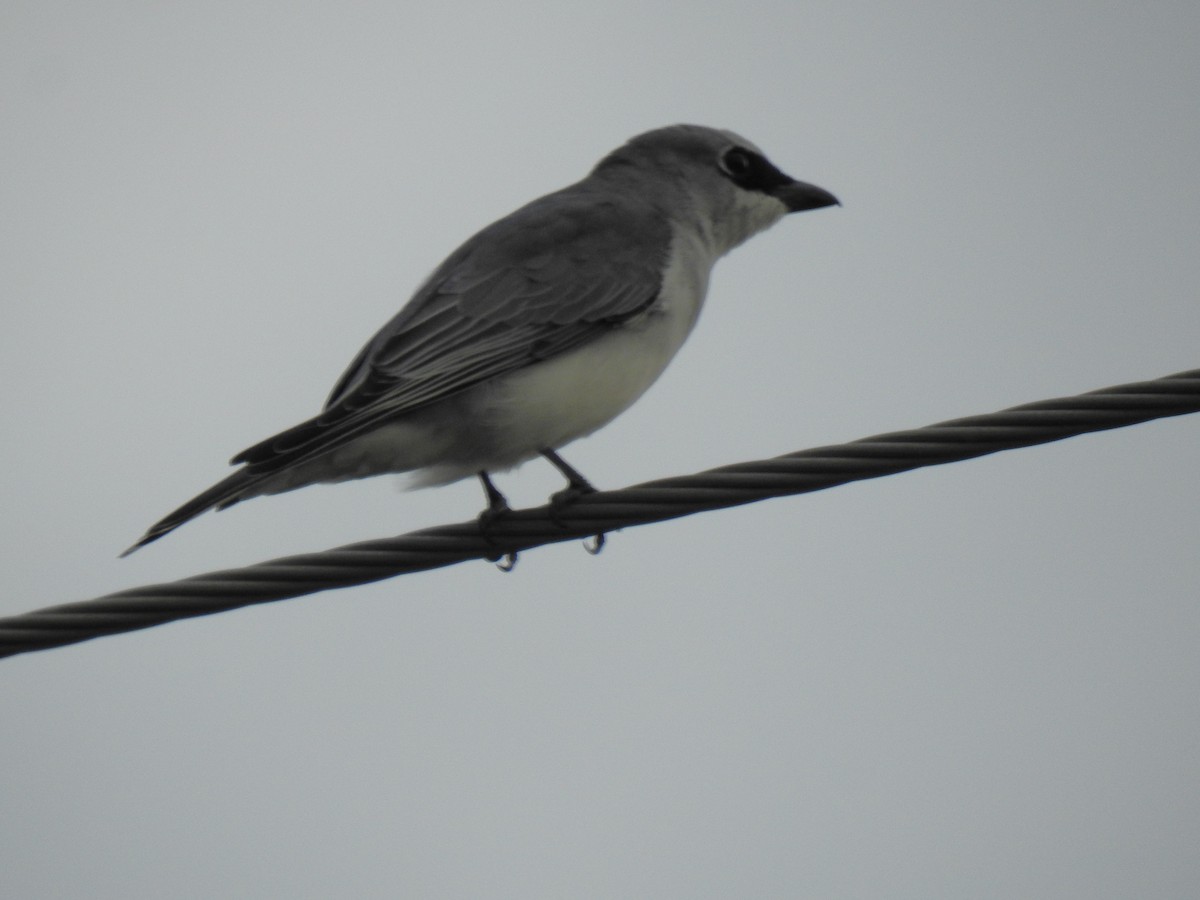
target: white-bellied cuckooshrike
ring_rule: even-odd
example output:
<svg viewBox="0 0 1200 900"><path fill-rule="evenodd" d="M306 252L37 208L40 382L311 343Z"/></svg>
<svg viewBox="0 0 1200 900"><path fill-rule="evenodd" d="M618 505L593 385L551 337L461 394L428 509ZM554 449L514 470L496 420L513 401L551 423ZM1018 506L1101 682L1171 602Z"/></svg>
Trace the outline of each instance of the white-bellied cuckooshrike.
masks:
<svg viewBox="0 0 1200 900"><path fill-rule="evenodd" d="M602 427L631 405L661 374L693 328L705 298L710 272L719 257L790 213L838 204L830 192L784 175L752 143L729 131L679 124L638 135L602 159L585 179L527 204L471 237L438 267L403 308L364 347L335 386L321 414L245 450L231 461L240 468L151 527L127 554L209 509L223 509L247 498L386 473L414 472L412 486L440 485L476 474L482 480L493 515L507 507L487 474L543 455L565 475L570 486L554 498L563 503L593 487L557 454L557 449Z"/></svg>

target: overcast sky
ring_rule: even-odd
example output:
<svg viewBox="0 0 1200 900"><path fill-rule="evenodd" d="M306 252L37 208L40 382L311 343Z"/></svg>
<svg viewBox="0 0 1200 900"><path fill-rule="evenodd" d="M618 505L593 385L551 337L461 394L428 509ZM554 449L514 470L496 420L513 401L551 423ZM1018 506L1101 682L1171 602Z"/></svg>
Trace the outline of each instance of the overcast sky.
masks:
<svg viewBox="0 0 1200 900"><path fill-rule="evenodd" d="M438 261L483 224L578 177L629 135L681 120L735 129L760 145L783 170L836 192L845 207L791 217L720 262L699 328L665 376L627 415L564 454L599 486L614 487L1200 367L1200 6L1192 3L918 2L173 3L7 0L0 11L0 252L5 614L218 569L471 518L483 501L476 483L402 494L391 477L301 491L207 515L124 561L116 558L149 524L222 476L233 453L315 413L344 366ZM404 897L1178 898L1200 884L1200 417L1187 417L615 534L597 559L573 543L526 553L508 576L481 562L0 661L0 872L11 898ZM561 480L537 461L498 481L515 505L540 504Z"/></svg>

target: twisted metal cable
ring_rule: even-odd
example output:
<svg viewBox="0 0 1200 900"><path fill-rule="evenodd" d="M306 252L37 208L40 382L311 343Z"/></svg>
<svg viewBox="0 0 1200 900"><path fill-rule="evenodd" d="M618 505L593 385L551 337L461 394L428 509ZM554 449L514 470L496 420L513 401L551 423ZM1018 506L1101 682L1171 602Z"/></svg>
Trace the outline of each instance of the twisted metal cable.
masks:
<svg viewBox="0 0 1200 900"><path fill-rule="evenodd" d="M404 535L136 588L0 619L0 657L65 645L178 620L360 584L473 559L498 559L530 548L770 498L821 490L847 483L1178 415L1200 411L1200 369L1154 380L1111 387L1076 396L1036 402L1000 411L788 454L650 482L628 488L589 494L557 512L549 506L514 511L492 522L485 537L476 521L430 528Z"/></svg>

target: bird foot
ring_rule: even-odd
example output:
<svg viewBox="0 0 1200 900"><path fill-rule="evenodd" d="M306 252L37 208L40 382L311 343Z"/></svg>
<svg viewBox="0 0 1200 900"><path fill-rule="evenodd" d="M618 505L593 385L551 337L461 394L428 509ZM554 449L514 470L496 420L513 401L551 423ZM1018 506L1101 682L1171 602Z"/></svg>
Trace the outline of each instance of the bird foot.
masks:
<svg viewBox="0 0 1200 900"><path fill-rule="evenodd" d="M584 480L579 483L574 483L552 495L550 499L550 518L555 525L565 530L567 526L562 517L562 512L581 497L597 492L596 488ZM584 542L584 549L593 556L598 555L606 544L606 537L604 533L598 533Z"/></svg>
<svg viewBox="0 0 1200 900"><path fill-rule="evenodd" d="M477 520L481 534L489 543L495 543L490 535L494 525L510 513L511 509L507 504L502 502L501 504L489 506L478 515Z"/></svg>
<svg viewBox="0 0 1200 900"><path fill-rule="evenodd" d="M501 506L491 506L480 513L477 519L481 536L491 546L496 546L496 542L491 534L492 526L511 511L506 503ZM486 558L504 572L512 571L518 560L518 554L512 551L504 553L491 555Z"/></svg>
<svg viewBox="0 0 1200 900"><path fill-rule="evenodd" d="M549 512L551 520L554 524L563 529L567 527L562 518L562 513L580 498L589 494L598 492L595 488L587 483L572 484L550 496Z"/></svg>
<svg viewBox="0 0 1200 900"><path fill-rule="evenodd" d="M598 490L589 484L572 485L552 494L550 498L551 515L554 517L582 497L595 492ZM556 518L556 524L561 524Z"/></svg>
<svg viewBox="0 0 1200 900"><path fill-rule="evenodd" d="M486 471L480 471L478 475L487 497L488 505L479 515L477 519L481 535L489 545L495 547L496 543L490 533L495 523L512 511L502 493L496 489ZM502 572L511 572L517 563L519 554L511 552L489 556L488 560L496 565Z"/></svg>

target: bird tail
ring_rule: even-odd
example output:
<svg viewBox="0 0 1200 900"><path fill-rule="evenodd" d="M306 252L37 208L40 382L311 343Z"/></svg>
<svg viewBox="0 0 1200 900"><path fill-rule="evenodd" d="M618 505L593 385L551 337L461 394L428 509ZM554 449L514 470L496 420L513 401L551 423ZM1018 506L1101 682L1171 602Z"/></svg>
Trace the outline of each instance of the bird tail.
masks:
<svg viewBox="0 0 1200 900"><path fill-rule="evenodd" d="M175 510L149 528L139 540L119 555L123 558L141 547L156 540L190 520L211 509L224 509L253 494L247 490L256 482L262 479L262 473L254 473L248 468L241 468Z"/></svg>

